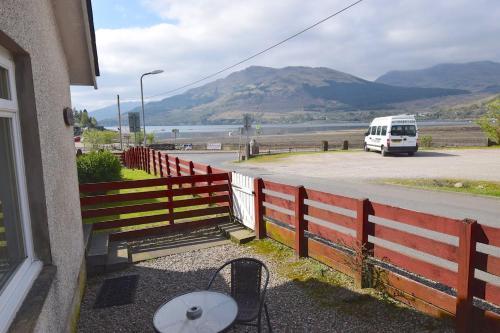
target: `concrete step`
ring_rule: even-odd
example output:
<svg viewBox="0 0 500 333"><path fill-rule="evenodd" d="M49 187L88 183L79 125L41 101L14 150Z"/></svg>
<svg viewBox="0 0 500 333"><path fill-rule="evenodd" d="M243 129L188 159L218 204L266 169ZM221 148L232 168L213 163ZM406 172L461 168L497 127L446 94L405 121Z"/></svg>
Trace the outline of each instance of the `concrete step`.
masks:
<svg viewBox="0 0 500 333"><path fill-rule="evenodd" d="M236 222L230 222L228 223L219 224L218 227L230 240L238 244L243 244L252 241L255 237L255 233L241 224Z"/></svg>
<svg viewBox="0 0 500 333"><path fill-rule="evenodd" d="M107 259L106 268L106 272L112 272L124 269L128 267L131 261L129 254L128 243L124 241L120 242L109 242L109 251Z"/></svg>
<svg viewBox="0 0 500 333"><path fill-rule="evenodd" d="M89 249L90 241L92 237L93 225L91 224L83 224L83 236L85 252L87 254Z"/></svg>
<svg viewBox="0 0 500 333"><path fill-rule="evenodd" d="M87 254L87 266L105 266L107 262L109 250L109 233L93 233L90 241L90 245Z"/></svg>

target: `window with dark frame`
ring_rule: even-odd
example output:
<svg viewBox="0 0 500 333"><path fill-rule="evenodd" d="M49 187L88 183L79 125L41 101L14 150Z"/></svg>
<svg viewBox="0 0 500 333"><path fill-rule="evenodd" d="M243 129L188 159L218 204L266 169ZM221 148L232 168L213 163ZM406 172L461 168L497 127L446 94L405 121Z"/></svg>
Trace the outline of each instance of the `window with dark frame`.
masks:
<svg viewBox="0 0 500 333"><path fill-rule="evenodd" d="M381 135L384 136L387 134L387 126L383 126L382 128L382 132Z"/></svg>

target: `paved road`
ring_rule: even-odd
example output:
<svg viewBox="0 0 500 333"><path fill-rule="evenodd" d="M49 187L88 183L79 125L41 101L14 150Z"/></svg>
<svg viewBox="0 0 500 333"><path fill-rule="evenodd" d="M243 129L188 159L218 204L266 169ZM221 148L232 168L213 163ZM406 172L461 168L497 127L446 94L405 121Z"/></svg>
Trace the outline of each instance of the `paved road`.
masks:
<svg viewBox="0 0 500 333"><path fill-rule="evenodd" d="M385 159L374 153L348 153L309 155L301 156L306 162L300 165L300 169L289 167L296 164L288 160L279 162L254 164L250 163L231 163L238 158L236 153L193 153L175 153L180 157L222 168L237 171L252 176L257 176L280 182L296 185L302 185L327 192L360 198L365 197L378 202L424 212L461 219L466 218L477 219L481 224L500 226L500 199L454 193L422 190L392 185L377 184L366 179L364 169L374 160ZM462 162L467 159L470 163L478 163L476 150L467 150L464 152L472 152L476 158L459 159L455 156L453 163L447 162L450 156L441 158L447 160L438 165L435 158L428 160L427 170L425 164L419 163L416 171L423 175L427 171L434 175L437 167L446 170L457 170L457 165L462 165L470 173L475 169ZM499 161L500 150L482 150L488 152L480 169L481 174L489 174L493 177L497 177L500 169L500 161L496 168L491 161ZM347 158L351 160L353 155L358 159L369 160L368 164L349 162L349 167L344 167L339 163L330 166L324 161L315 160L316 156L334 156L338 158ZM401 163L407 164L412 160L423 160L425 153L419 157L390 157L383 163L390 163L394 169ZM442 170L438 172L451 177L453 173L447 173ZM445 151L441 153L457 155L454 151ZM433 152L430 156L438 156L439 152ZM325 168L330 168L330 173L324 172ZM343 169L350 169L341 173L337 171ZM407 171L398 175L408 175ZM312 172L314 176L306 176ZM349 171L350 177L345 174ZM353 177L357 173L359 177ZM487 168L482 165L487 164Z"/></svg>

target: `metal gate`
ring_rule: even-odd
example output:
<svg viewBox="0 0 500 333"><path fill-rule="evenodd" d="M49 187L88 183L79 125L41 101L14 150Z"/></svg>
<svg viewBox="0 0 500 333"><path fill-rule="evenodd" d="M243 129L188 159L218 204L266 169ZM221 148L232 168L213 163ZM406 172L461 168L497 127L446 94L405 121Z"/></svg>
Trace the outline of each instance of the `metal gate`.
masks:
<svg viewBox="0 0 500 333"><path fill-rule="evenodd" d="M233 213L235 218L237 219L247 227L253 230L255 229L254 193L254 178L236 172L232 172L232 181L231 179L233 198Z"/></svg>

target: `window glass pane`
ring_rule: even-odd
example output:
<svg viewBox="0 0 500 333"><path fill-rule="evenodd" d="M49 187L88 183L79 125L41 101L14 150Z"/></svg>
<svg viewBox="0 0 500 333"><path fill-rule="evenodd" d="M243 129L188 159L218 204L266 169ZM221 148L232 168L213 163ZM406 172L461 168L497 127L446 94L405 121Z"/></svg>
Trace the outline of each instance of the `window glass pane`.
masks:
<svg viewBox="0 0 500 333"><path fill-rule="evenodd" d="M372 126L374 127L371 127L371 135L375 135L376 131L376 126Z"/></svg>
<svg viewBox="0 0 500 333"><path fill-rule="evenodd" d="M387 132L387 126L384 126L382 127L382 131L381 135L385 136Z"/></svg>
<svg viewBox="0 0 500 333"><path fill-rule="evenodd" d="M391 135L395 136L399 136L403 135L403 126L401 125L393 125L391 128Z"/></svg>
<svg viewBox="0 0 500 333"><path fill-rule="evenodd" d="M379 135L381 134L381 126L379 126L378 125L376 134Z"/></svg>
<svg viewBox="0 0 500 333"><path fill-rule="evenodd" d="M5 99L10 100L9 84L8 77L8 72L6 68L0 66L0 99Z"/></svg>
<svg viewBox="0 0 500 333"><path fill-rule="evenodd" d="M416 136L416 127L413 125L404 125L404 131L406 136L410 136L412 137Z"/></svg>
<svg viewBox="0 0 500 333"><path fill-rule="evenodd" d="M0 118L0 290L4 287L9 277L20 263L26 258L26 253L23 238L18 196L15 163L13 151L12 129L12 124L11 119L5 118Z"/></svg>

